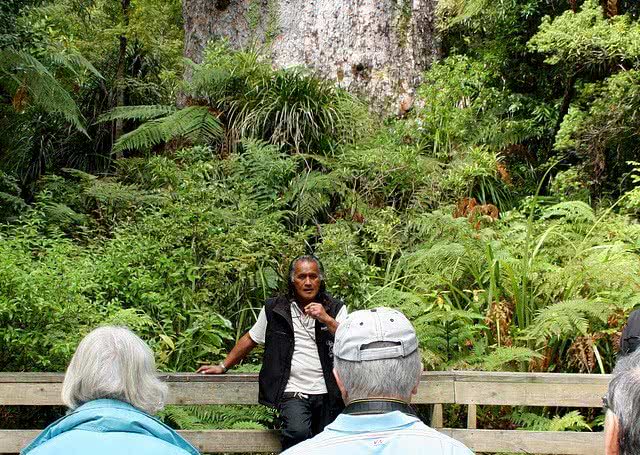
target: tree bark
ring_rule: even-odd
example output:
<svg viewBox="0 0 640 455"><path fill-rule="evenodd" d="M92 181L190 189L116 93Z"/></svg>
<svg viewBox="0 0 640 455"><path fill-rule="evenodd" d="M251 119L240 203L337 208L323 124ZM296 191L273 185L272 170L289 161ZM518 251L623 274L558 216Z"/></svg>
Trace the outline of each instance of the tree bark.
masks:
<svg viewBox="0 0 640 455"><path fill-rule="evenodd" d="M309 67L322 77L335 80L340 86L367 98L375 111L387 114L396 114L407 108L407 101L413 99L413 93L421 80L421 75L440 54L440 42L435 29L435 0L362 0L356 1L326 0L183 0L183 14L185 25L185 56L197 62L201 60L204 48L209 40L226 38L234 48L243 48L257 43L267 51L278 68L299 65Z"/></svg>
<svg viewBox="0 0 640 455"><path fill-rule="evenodd" d="M552 138L554 140L560 129L564 119L568 113L571 103L575 94L575 84L577 76L574 72L570 75L569 75L565 83L565 88L562 101L559 112L558 118L554 127Z"/></svg>

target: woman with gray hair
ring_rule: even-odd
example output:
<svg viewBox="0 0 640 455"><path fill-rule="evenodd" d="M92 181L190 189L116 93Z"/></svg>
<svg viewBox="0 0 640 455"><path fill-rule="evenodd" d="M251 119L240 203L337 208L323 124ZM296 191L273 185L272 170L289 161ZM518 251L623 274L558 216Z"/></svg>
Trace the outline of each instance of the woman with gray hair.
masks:
<svg viewBox="0 0 640 455"><path fill-rule="evenodd" d="M152 351L138 336L125 327L105 326L94 330L81 341L67 369L62 389L62 401L71 409L67 415L50 425L28 446L22 451L21 455L80 454L105 455L109 454L164 455L198 455L198 451L172 429L150 415L162 409L167 393L167 385L158 379Z"/></svg>

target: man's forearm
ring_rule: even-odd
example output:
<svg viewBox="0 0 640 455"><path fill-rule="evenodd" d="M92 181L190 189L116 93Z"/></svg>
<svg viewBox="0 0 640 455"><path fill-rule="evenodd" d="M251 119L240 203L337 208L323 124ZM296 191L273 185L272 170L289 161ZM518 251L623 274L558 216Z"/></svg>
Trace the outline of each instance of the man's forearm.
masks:
<svg viewBox="0 0 640 455"><path fill-rule="evenodd" d="M339 325L339 323L334 319L327 315L327 319L323 322L327 327L329 331L331 334L335 334L336 331Z"/></svg>
<svg viewBox="0 0 640 455"><path fill-rule="evenodd" d="M257 344L250 336L247 332L243 337L240 338L236 344L228 354L223 363L226 368L229 369L236 365L246 357Z"/></svg>

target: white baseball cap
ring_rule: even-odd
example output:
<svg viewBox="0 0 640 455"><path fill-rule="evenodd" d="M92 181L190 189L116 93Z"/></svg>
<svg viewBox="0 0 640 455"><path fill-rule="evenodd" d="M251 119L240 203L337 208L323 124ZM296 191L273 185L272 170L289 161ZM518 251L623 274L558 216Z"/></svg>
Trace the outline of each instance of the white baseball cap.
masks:
<svg viewBox="0 0 640 455"><path fill-rule="evenodd" d="M366 361L405 357L414 352L419 347L414 327L400 311L384 307L373 309L356 311L352 313L339 325L335 335L333 350L334 355L342 360L353 361ZM378 342L385 342L394 344L390 346L376 347L371 345Z"/></svg>

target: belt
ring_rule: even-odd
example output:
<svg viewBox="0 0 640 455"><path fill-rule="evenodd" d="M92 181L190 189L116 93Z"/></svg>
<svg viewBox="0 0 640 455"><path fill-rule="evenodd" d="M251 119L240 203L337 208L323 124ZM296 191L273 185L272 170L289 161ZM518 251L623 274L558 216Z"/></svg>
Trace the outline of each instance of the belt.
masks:
<svg viewBox="0 0 640 455"><path fill-rule="evenodd" d="M284 392L282 398L285 399L297 398L302 399L308 399L309 397L327 395L325 394L307 394L300 392Z"/></svg>
<svg viewBox="0 0 640 455"><path fill-rule="evenodd" d="M355 415L381 414L395 411L399 411L412 416L417 417L416 413L409 404L400 400L383 398L374 398L370 399L353 400L343 411L344 414Z"/></svg>

